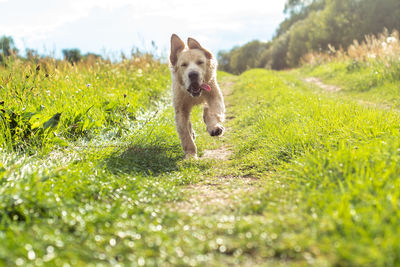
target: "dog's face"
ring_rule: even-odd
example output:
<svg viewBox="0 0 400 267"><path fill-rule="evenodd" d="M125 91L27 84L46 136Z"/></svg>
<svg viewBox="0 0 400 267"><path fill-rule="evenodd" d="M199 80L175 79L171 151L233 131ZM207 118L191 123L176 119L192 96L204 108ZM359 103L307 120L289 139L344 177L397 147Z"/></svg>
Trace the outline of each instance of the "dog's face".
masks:
<svg viewBox="0 0 400 267"><path fill-rule="evenodd" d="M188 49L185 50L185 45L181 39L175 34L171 38L171 52L170 59L174 74L180 83L183 85L184 89L188 91L192 97L196 97L200 96L204 87L208 86L207 84L212 76L215 66L211 61L212 57L212 54L201 46L194 38L188 38Z"/></svg>
<svg viewBox="0 0 400 267"><path fill-rule="evenodd" d="M206 82L205 78L207 63L207 59L202 51L193 49L194 50L189 50L182 52L178 58L177 64L177 68L178 74L182 79L184 86L190 94L194 97L200 96L202 90L201 85Z"/></svg>

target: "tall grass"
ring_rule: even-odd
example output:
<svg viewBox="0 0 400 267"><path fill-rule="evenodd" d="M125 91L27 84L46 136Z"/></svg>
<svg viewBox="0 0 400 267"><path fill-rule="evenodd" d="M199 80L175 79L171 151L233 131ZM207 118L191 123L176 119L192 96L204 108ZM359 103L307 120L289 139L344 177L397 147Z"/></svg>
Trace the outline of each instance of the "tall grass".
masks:
<svg viewBox="0 0 400 267"><path fill-rule="evenodd" d="M121 132L125 129L128 121L134 119L138 111L147 107L161 96L169 84L168 67L147 54L125 59L117 64L101 59L84 61L75 64L50 58L27 60L15 58L8 60L7 64L0 67L0 147L7 150L24 149L34 150L55 144L62 145L79 137L91 138L93 134L112 128L118 128Z"/></svg>
<svg viewBox="0 0 400 267"><path fill-rule="evenodd" d="M400 45L399 32L395 30L391 33L386 30L377 36L373 35L367 35L364 41L360 43L356 40L345 50L342 48L336 50L333 46L329 46L329 51L321 52L313 52L304 56L302 63L312 65L318 65L334 61L349 61L349 60L360 63L366 63L372 60L377 60L384 64L388 68L395 63L400 63Z"/></svg>
<svg viewBox="0 0 400 267"><path fill-rule="evenodd" d="M300 75L316 76L322 78L325 82L334 84L340 86L343 90L364 101L370 101L379 102L388 105L400 106L400 40L399 32L395 31L391 33L385 31L377 36L370 35L365 37L365 41L359 43L355 41L347 50L340 49L336 50L331 47L330 51L323 53L315 53L307 55L303 60L303 66L300 72Z"/></svg>

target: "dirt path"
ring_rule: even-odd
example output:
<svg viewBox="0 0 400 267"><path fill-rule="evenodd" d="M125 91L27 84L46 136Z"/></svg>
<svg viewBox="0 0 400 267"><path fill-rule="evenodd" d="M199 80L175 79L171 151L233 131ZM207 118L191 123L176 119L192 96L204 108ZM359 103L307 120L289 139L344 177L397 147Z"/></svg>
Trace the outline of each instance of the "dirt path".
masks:
<svg viewBox="0 0 400 267"><path fill-rule="evenodd" d="M254 178L250 178L227 176L225 177L211 177L198 184L185 186L182 190L185 197L185 200L174 204L176 210L187 213L206 214L214 213L223 210L232 210L235 205L248 194L260 187L260 183L258 179Z"/></svg>
<svg viewBox="0 0 400 267"><path fill-rule="evenodd" d="M342 89L338 86L332 85L328 85L322 82L319 78L313 77L309 77L304 79L304 81L308 83L313 84L322 89L325 91L330 92L337 92L341 90Z"/></svg>
<svg viewBox="0 0 400 267"><path fill-rule="evenodd" d="M320 78L312 77L308 77L302 80L305 82L314 85L320 88L326 92L336 93L337 92L342 91L342 88L338 86L334 85L330 85L326 84L319 79ZM382 103L373 102L368 100L358 98L356 100L359 104L364 105L370 107L386 110L397 110L399 109L393 107L393 105Z"/></svg>
<svg viewBox="0 0 400 267"><path fill-rule="evenodd" d="M220 148L209 150L204 150L201 159L212 159L225 161L229 159L229 158L232 153L227 147L220 147Z"/></svg>

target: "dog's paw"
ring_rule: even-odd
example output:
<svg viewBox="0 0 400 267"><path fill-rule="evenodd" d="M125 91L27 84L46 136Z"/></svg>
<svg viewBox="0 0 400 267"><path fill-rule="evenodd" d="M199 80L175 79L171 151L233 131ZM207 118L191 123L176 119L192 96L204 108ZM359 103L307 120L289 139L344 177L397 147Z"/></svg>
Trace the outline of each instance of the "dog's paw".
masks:
<svg viewBox="0 0 400 267"><path fill-rule="evenodd" d="M215 128L210 131L209 132L211 136L218 136L222 135L225 129L222 125L217 125Z"/></svg>

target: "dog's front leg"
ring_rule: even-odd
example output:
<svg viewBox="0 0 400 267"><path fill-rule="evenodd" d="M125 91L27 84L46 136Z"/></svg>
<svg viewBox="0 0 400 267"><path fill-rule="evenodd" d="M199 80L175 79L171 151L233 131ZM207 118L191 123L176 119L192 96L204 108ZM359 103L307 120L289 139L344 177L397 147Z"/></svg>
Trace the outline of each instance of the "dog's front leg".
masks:
<svg viewBox="0 0 400 267"><path fill-rule="evenodd" d="M225 116L225 108L222 94L220 92L216 92L216 95L207 99L207 103L204 107L203 114L204 123L205 121L207 128L207 130L211 136L217 136L221 135L224 131L224 127L222 126L222 122L224 122Z"/></svg>
<svg viewBox="0 0 400 267"><path fill-rule="evenodd" d="M197 149L195 144L193 138L192 128L190 122L190 111L175 108L175 115L176 125L177 129L185 155L185 158L193 157L196 158L197 156Z"/></svg>

